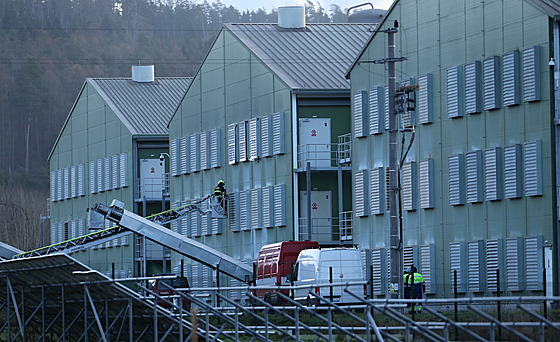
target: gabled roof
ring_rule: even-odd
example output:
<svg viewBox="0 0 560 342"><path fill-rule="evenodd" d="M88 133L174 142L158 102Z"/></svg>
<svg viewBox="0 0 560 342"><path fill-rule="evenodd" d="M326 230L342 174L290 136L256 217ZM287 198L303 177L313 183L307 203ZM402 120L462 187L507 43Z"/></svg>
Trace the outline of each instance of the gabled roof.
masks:
<svg viewBox="0 0 560 342"><path fill-rule="evenodd" d="M139 83L133 81L129 78L92 78L87 80L98 92L103 99L128 129L132 135L163 135L168 134L167 123L178 106L193 78L178 78L155 78L154 82Z"/></svg>
<svg viewBox="0 0 560 342"><path fill-rule="evenodd" d="M251 51L292 89L310 90L329 89L350 89L350 82L344 77L346 71L376 28L376 24L330 24L306 24L305 28L299 29L280 29L277 24L225 24L225 28L231 32Z"/></svg>
<svg viewBox="0 0 560 342"><path fill-rule="evenodd" d="M560 17L560 0L530 0L534 5L540 9L546 14L550 17L554 18L558 18L559 15Z"/></svg>
<svg viewBox="0 0 560 342"><path fill-rule="evenodd" d="M539 9L546 15L557 20L560 20L560 0L527 0ZM353 68L355 67L363 53L365 52L370 43L374 38L377 32L375 32L362 47L361 51L357 54L355 59L350 65L346 72L346 78L350 78L350 74ZM387 11L383 19L379 24L379 27L382 27L385 22L389 20L390 14L396 6L401 0L394 0L391 6ZM444 1L446 0L439 0Z"/></svg>
<svg viewBox="0 0 560 342"><path fill-rule="evenodd" d="M142 83L133 81L129 78L87 78L82 87L63 125L47 159L50 159L70 118L79 99L88 83L94 88L126 127L132 135L168 135L167 124L181 101L192 80L192 77L156 77L153 82Z"/></svg>

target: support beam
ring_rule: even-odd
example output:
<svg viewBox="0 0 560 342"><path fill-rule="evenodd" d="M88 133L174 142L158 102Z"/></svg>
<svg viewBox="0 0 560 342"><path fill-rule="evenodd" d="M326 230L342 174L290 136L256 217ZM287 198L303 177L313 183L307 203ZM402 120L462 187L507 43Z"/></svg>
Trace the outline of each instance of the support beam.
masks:
<svg viewBox="0 0 560 342"><path fill-rule="evenodd" d="M16 316L20 330L23 336L23 324L22 320L20 316L18 305L15 296L11 282L9 277L6 278L7 281L8 293L13 303ZM10 300L9 298L8 301Z"/></svg>
<svg viewBox="0 0 560 342"><path fill-rule="evenodd" d="M86 294L92 309L93 314L96 321L102 338L104 342L107 342L107 337L100 320L93 299L90 294L89 289L87 285L84 285L85 293Z"/></svg>

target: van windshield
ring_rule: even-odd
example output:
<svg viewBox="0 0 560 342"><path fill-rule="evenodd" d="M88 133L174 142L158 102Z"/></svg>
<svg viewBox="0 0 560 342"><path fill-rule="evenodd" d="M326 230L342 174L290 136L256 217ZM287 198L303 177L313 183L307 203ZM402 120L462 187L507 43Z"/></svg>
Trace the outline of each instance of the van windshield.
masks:
<svg viewBox="0 0 560 342"><path fill-rule="evenodd" d="M185 278L177 278L175 279L161 279L158 283L157 288L160 290L164 290L168 289L165 285L161 284L164 283L174 288L187 288L188 286L187 282Z"/></svg>

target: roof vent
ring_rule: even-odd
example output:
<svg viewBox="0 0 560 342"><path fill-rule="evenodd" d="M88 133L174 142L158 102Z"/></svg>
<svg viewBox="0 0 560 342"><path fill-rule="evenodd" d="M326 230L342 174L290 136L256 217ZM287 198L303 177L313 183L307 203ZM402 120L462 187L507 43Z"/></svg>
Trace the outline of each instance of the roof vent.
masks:
<svg viewBox="0 0 560 342"><path fill-rule="evenodd" d="M305 8L302 6L284 6L282 7L278 7L278 26L282 28L292 29L297 28L305 28Z"/></svg>
<svg viewBox="0 0 560 342"><path fill-rule="evenodd" d="M132 68L132 80L135 82L146 83L155 81L154 80L154 65L148 65L144 66L138 65L133 65Z"/></svg>

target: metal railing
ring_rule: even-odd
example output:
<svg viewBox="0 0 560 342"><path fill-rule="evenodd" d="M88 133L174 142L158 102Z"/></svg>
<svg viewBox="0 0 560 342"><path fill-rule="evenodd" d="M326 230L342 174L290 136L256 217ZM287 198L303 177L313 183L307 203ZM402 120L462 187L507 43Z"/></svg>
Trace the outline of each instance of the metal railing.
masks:
<svg viewBox="0 0 560 342"><path fill-rule="evenodd" d="M305 169L307 165L308 161L311 167L316 168L329 168L336 167L339 165L349 166L351 162L351 134L346 134L338 137L338 143L322 144L310 144L298 145L297 152L297 169Z"/></svg>
<svg viewBox="0 0 560 342"><path fill-rule="evenodd" d="M331 218L312 218L311 223L312 232L311 233L311 240L322 242L328 242L339 241L339 226L338 221L340 220L336 217ZM307 218L298 218L299 240L307 240L310 238L309 233L308 221Z"/></svg>
<svg viewBox="0 0 560 342"><path fill-rule="evenodd" d="M164 197L169 196L169 173L165 173L160 177L145 177L137 179L137 184L136 182L137 190L137 200L143 200L141 199L152 200L160 200Z"/></svg>
<svg viewBox="0 0 560 342"><path fill-rule="evenodd" d="M340 164L346 164L351 162L352 142L352 133L348 133L338 136L337 158Z"/></svg>
<svg viewBox="0 0 560 342"><path fill-rule="evenodd" d="M339 213L340 221L339 219L340 228L339 226L340 240L343 241L352 241L353 239L353 211L348 211L344 212Z"/></svg>
<svg viewBox="0 0 560 342"><path fill-rule="evenodd" d="M272 336L279 340L300 340L331 341L340 339L362 341L371 341L375 336L378 341L410 341L419 339L426 341L454 341L461 340L484 341L504 340L527 341L551 341L560 339L560 324L558 320L541 313L547 302L558 302L560 297L489 297L416 299L369 299L348 290L350 286L362 285L366 282L319 284L301 287L293 286L281 287L293 291L304 288L309 290L309 296L317 299L320 305L305 305L277 291L284 305L274 306L253 294L256 289L279 289L279 287L255 287L251 286L237 287L177 289L174 295L163 298L170 307L174 317L198 322L198 334L207 340L224 339L239 340L243 338L268 342ZM335 303L329 296L329 288L340 286L356 299L352 304ZM519 314L509 319L497 319L495 311L499 304L506 305ZM423 308L422 314L407 314L406 306L420 303ZM230 291L240 291L244 293L243 300L233 300L226 295ZM196 310L190 311L182 309L180 297L187 299ZM458 303L462 313L461 318L448 309ZM161 296L147 292L146 300L154 302ZM316 294L316 288L327 288L320 291L323 295Z"/></svg>
<svg viewBox="0 0 560 342"><path fill-rule="evenodd" d="M342 212L339 217L325 218L312 218L311 226L312 230L311 235L311 240L327 242L325 241L334 242L334 241L347 242L353 240L352 233L352 217L353 211L348 211L346 212ZM307 218L298 218L299 240L309 240L309 230Z"/></svg>

